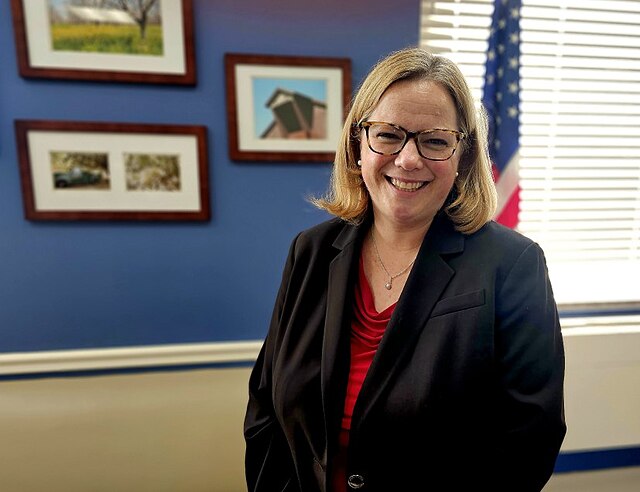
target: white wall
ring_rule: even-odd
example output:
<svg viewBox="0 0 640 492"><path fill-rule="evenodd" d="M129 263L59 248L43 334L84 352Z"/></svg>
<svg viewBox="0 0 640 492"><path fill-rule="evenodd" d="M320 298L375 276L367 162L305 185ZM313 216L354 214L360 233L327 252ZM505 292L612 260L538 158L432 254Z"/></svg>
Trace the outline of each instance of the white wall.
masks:
<svg viewBox="0 0 640 492"><path fill-rule="evenodd" d="M5 492L102 492L177 492L244 492L242 423L246 402L249 368L226 368L75 377L65 377L0 381L0 491ZM568 431L562 450L566 452L640 445L640 329L627 328L568 328L564 330L567 363L566 386L566 412ZM4 374L11 372L7 361L23 372L64 365L56 354L0 356ZM66 358L77 359L72 365L87 367L119 363L111 356L95 354L90 360L82 354L69 353ZM161 359L142 357L159 363L163 360L176 362L187 349L164 347ZM127 365L135 362L132 349L127 357ZM244 356L260 344L243 348ZM20 358L30 360L29 364L20 364ZM227 347L229 360L235 358Z"/></svg>
<svg viewBox="0 0 640 492"><path fill-rule="evenodd" d="M568 431L561 451L580 451L615 447L640 446L640 329L634 328L617 330L613 329L577 329L564 329L564 337L566 354L565 407Z"/></svg>
<svg viewBox="0 0 640 492"><path fill-rule="evenodd" d="M0 490L4 492L199 492L227 492L244 491L242 426L249 369L242 368L84 377L56 378L0 382Z"/></svg>

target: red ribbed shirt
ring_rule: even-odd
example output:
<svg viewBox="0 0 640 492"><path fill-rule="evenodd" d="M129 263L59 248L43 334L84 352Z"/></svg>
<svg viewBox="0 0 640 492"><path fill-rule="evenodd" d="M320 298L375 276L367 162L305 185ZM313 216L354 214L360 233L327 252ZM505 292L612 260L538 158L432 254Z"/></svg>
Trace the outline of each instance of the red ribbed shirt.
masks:
<svg viewBox="0 0 640 492"><path fill-rule="evenodd" d="M344 410L339 438L339 452L334 462L334 472L332 478L332 492L345 492L347 488L346 467L347 450L354 406L366 375L395 307L396 303L392 304L380 313L376 311L372 292L365 275L363 260L361 255L359 266L359 277L355 287L353 314L350 337L351 349L351 358Z"/></svg>

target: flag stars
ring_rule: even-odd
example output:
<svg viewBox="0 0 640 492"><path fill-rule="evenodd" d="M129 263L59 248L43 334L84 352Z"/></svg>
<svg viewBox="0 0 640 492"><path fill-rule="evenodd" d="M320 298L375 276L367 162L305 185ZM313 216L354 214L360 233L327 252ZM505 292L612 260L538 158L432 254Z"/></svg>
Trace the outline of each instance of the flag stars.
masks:
<svg viewBox="0 0 640 492"><path fill-rule="evenodd" d="M522 2L513 0L493 0L494 8L491 25L493 35L489 37L485 51L485 71L482 104L486 111L489 122L489 155L494 167L494 178L496 182L500 179L500 175L513 156L513 152L517 150L521 119L520 112L521 103L520 98L521 87L519 78L521 54L520 45L523 37L518 27Z"/></svg>

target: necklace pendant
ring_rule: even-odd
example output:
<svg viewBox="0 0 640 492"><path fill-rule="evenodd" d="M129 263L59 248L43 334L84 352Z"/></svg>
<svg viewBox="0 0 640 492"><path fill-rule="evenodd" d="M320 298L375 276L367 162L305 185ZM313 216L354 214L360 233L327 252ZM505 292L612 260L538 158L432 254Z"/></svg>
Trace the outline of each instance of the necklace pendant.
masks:
<svg viewBox="0 0 640 492"><path fill-rule="evenodd" d="M391 280L385 283L385 287L387 290L391 290L392 288L392 282Z"/></svg>

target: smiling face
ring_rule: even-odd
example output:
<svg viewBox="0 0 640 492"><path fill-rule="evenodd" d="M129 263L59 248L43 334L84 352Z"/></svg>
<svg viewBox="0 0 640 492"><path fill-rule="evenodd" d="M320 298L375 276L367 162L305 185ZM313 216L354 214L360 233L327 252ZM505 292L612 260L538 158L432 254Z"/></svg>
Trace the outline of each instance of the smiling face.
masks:
<svg viewBox="0 0 640 492"><path fill-rule="evenodd" d="M369 149L364 129L361 134L360 151L362 177L372 200L374 219L379 226L388 226L403 229L427 227L443 204L453 185L461 151L461 144L450 159L443 161L431 161L420 156L412 138L398 155L380 155ZM459 130L454 102L446 90L437 82L426 80L404 80L392 84L384 93L368 120L392 123L413 132L437 128Z"/></svg>

